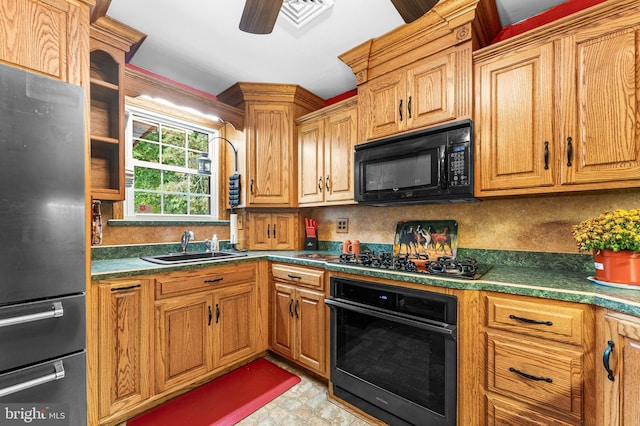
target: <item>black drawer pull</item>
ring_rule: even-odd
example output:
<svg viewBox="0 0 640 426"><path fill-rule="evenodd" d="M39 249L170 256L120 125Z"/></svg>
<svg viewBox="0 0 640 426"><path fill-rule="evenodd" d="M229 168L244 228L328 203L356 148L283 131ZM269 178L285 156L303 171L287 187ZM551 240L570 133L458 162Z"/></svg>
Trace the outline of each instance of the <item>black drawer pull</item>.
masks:
<svg viewBox="0 0 640 426"><path fill-rule="evenodd" d="M608 344L608 345L603 354L603 361L604 367L607 372L608 376L607 376L610 381L614 381L614 377L612 369L610 368L610 364L609 364L611 352L614 346L614 342L610 340L609 339Z"/></svg>
<svg viewBox="0 0 640 426"><path fill-rule="evenodd" d="M292 310L293 303L293 299L290 299L289 306L289 308L290 316L293 317L293 308Z"/></svg>
<svg viewBox="0 0 640 426"><path fill-rule="evenodd" d="M216 304L216 323L219 323L220 315L220 311L219 306L220 305Z"/></svg>
<svg viewBox="0 0 640 426"><path fill-rule="evenodd" d="M204 280L205 283L215 283L223 281L224 278L223 277L219 277L214 279Z"/></svg>
<svg viewBox="0 0 640 426"><path fill-rule="evenodd" d="M211 306L206 307L208 308L208 323L209 327L211 325L212 317L212 311Z"/></svg>
<svg viewBox="0 0 640 426"><path fill-rule="evenodd" d="M295 307L295 317L298 318L299 318L299 300L296 300Z"/></svg>
<svg viewBox="0 0 640 426"><path fill-rule="evenodd" d="M137 285L125 286L127 287L111 288L112 293L113 292L118 291L124 291L133 289L142 287L141 286L141 284L135 284Z"/></svg>
<svg viewBox="0 0 640 426"><path fill-rule="evenodd" d="M289 274L287 276L292 279L302 279L302 277L300 276Z"/></svg>
<svg viewBox="0 0 640 426"><path fill-rule="evenodd" d="M510 367L508 371L513 372L526 378L531 380L540 381L544 381L548 383L552 383L553 381L551 378L547 378L538 376L534 376L523 372L512 367Z"/></svg>
<svg viewBox="0 0 640 426"><path fill-rule="evenodd" d="M513 315L510 315L509 318L512 319L522 322L532 324L545 325L549 326L553 326L553 323L550 321L542 321L530 319Z"/></svg>

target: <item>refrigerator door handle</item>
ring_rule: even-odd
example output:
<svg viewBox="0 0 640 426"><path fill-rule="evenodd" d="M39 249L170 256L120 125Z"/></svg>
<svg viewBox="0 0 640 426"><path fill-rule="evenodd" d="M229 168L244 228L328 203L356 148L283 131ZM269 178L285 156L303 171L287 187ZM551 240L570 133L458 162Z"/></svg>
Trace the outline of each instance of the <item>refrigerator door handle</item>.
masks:
<svg viewBox="0 0 640 426"><path fill-rule="evenodd" d="M55 370L53 373L37 378L4 388L0 389L0 398L15 393L37 386L50 382L61 379L65 378L65 373L64 366L62 361L56 361L53 366Z"/></svg>
<svg viewBox="0 0 640 426"><path fill-rule="evenodd" d="M61 302L54 302L51 307L48 311L26 315L13 317L4 319L0 319L0 328L10 326L41 320L46 319L60 317L64 315L64 310Z"/></svg>

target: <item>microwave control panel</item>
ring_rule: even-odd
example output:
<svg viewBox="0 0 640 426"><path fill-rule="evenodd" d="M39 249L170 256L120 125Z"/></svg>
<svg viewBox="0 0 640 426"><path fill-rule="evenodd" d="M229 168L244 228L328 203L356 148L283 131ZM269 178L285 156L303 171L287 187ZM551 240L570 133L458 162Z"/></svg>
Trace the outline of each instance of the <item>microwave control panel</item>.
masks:
<svg viewBox="0 0 640 426"><path fill-rule="evenodd" d="M469 142L457 143L449 145L449 185L454 187L463 186L470 186L470 163Z"/></svg>

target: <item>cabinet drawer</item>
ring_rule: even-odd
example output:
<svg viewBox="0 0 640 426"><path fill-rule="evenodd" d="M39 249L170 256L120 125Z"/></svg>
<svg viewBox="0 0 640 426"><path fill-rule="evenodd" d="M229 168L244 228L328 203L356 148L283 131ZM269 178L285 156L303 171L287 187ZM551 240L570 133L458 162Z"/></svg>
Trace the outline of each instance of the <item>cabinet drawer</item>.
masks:
<svg viewBox="0 0 640 426"><path fill-rule="evenodd" d="M256 269L255 264L251 263L245 264L235 264L203 269L187 271L180 271L157 277L156 282L155 293L156 299L173 296L180 293L187 294L205 290L210 290L217 287L231 285L248 282L255 282L256 278Z"/></svg>
<svg viewBox="0 0 640 426"><path fill-rule="evenodd" d="M546 345L541 345L525 340L514 340L501 335L495 335L487 333L487 345L488 377L487 389L500 394L548 409L556 410L577 419L581 419L582 407L582 386L583 366L582 353L577 351L562 349Z"/></svg>
<svg viewBox="0 0 640 426"><path fill-rule="evenodd" d="M576 422L570 422L554 418L539 411L529 409L521 405L514 404L494 397L487 398L487 426L509 426L513 425L524 426L571 426L577 424Z"/></svg>
<svg viewBox="0 0 640 426"><path fill-rule="evenodd" d="M492 296L488 296L486 300L487 306L487 326L512 332L581 346L583 341L584 308L570 303L562 303L546 300L542 300L538 302L519 300Z"/></svg>
<svg viewBox="0 0 640 426"><path fill-rule="evenodd" d="M324 287L324 272L317 270L297 267L288 265L274 264L272 267L272 274L274 279L277 279L322 290Z"/></svg>

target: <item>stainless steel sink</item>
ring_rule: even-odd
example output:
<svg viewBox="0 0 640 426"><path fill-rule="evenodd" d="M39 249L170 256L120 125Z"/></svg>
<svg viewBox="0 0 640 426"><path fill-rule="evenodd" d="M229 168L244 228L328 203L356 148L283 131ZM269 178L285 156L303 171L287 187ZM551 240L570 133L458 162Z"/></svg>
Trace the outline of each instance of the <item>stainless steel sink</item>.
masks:
<svg viewBox="0 0 640 426"><path fill-rule="evenodd" d="M246 256L246 253L238 252L214 251L212 252L199 252L175 253L166 255L146 256L141 256L140 259L153 263L160 264L175 264L199 262L221 260L238 257L242 257Z"/></svg>

